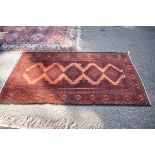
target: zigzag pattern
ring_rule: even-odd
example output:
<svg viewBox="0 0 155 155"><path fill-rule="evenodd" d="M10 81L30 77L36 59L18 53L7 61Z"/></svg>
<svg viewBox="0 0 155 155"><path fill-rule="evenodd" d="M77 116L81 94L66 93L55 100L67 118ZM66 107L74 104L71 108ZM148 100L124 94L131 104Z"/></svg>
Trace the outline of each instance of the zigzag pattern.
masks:
<svg viewBox="0 0 155 155"><path fill-rule="evenodd" d="M82 79L86 80L92 85L97 85L104 79L108 80L112 85L118 85L123 78L125 78L125 74L124 74L123 70L122 70L115 66L109 63L103 68L99 67L97 64L93 63L89 63L84 67L80 66L82 65L78 63L71 63L65 67L59 63L54 63L51 65L47 67L44 66L43 63L37 63L33 65L26 69L23 75L24 79L26 80L28 84L34 84L43 79L45 79L50 84L55 84L53 85L60 83L58 82L64 79L70 83L72 85L78 84ZM85 74L86 71L92 66L99 70L102 74L97 81L95 81L90 77ZM69 78L65 73L70 67L75 67L82 73L74 80ZM109 77L105 74L105 71L110 67L111 67L118 72L121 73L121 74L116 81L114 81ZM42 69L43 73L43 74L34 79L33 80L29 78L28 73L30 71L34 69L36 68L34 67L39 67ZM63 72L54 80L53 81L47 73L47 71L51 70L53 67L57 67Z"/></svg>

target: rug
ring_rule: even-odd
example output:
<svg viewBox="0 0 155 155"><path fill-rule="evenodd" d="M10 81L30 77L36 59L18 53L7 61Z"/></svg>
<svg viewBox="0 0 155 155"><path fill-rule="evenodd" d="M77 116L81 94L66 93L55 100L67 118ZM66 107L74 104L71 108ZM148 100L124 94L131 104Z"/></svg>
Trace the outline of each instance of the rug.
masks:
<svg viewBox="0 0 155 155"><path fill-rule="evenodd" d="M77 50L78 42L78 37L79 29L78 27L56 26L2 26L0 29L2 34L0 38L0 43L1 47L0 50L4 51L9 50L34 50Z"/></svg>
<svg viewBox="0 0 155 155"><path fill-rule="evenodd" d="M46 103L57 104L73 104L77 105L81 104L120 105L150 105L149 101L144 88L138 74L135 69L127 53L89 53L85 52L80 53L72 52L74 53L65 52L61 53L43 52L38 53L34 52L26 53L22 53L22 55L20 59L13 70L1 92L0 101L1 104L9 104L13 103L18 104Z"/></svg>

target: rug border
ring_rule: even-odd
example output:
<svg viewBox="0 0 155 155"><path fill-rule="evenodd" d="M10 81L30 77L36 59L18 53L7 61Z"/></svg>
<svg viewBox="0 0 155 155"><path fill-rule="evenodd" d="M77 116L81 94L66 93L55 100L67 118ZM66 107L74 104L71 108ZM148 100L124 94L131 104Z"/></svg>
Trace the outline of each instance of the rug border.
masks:
<svg viewBox="0 0 155 155"><path fill-rule="evenodd" d="M147 98L149 102L149 105L147 105L151 107L152 103L151 102L148 94L144 84L140 75L136 67L135 66L135 65L132 60L132 58L130 54L132 52L128 51L128 55L130 60L133 65L134 69L135 69L137 74L138 74L138 76L143 87L144 93L145 93Z"/></svg>
<svg viewBox="0 0 155 155"><path fill-rule="evenodd" d="M0 90L0 96L2 91L2 90L4 87L6 83L11 75L13 71L16 67L17 64L21 58L23 53L24 52L20 51L22 52L18 51L19 55L20 54L18 59L15 61L15 65L13 66L11 71L7 78L3 84L3 85ZM5 52L9 52L11 51L7 51ZM14 50L14 52L15 52L15 51Z"/></svg>

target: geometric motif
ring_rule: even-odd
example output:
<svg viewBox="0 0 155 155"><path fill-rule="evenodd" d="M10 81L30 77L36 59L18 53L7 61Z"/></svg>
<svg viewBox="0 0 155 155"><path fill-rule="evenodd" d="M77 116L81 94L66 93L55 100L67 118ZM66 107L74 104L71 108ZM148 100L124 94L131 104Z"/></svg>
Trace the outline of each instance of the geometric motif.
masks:
<svg viewBox="0 0 155 155"><path fill-rule="evenodd" d="M30 84L34 84L43 79L47 81L50 84L56 84L60 81L64 79L70 83L68 84L74 85L78 84L81 80L87 80L89 84L93 85L97 85L104 79L111 83L113 85L118 85L121 80L125 78L125 75L123 71L117 67L109 63L103 68L99 67L97 64L93 63L89 63L84 67L81 66L81 64L75 63L71 63L68 65L64 67L62 64L58 63L54 63L50 65L47 67L44 66L43 63L37 63L27 68L23 74L23 76L29 85ZM39 66L40 70L41 68L43 73L37 77L33 79L32 80L29 76L29 72L31 71L35 71L36 67L37 69ZM116 77L117 74L117 79Z"/></svg>

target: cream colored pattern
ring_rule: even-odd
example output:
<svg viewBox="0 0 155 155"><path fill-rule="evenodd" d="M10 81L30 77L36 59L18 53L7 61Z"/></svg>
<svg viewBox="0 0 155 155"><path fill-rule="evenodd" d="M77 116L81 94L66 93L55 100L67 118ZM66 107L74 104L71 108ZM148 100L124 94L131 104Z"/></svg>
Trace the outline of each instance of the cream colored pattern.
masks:
<svg viewBox="0 0 155 155"><path fill-rule="evenodd" d="M123 78L125 78L125 75L123 70L109 63L103 68L99 67L98 65L94 63L90 63L88 64L84 67L82 67L80 63L71 63L67 66L64 67L64 66L59 63L54 63L51 65L47 67L44 66L43 63L37 63L33 65L26 69L23 75L24 79L26 80L29 85L35 84L39 81L43 79L45 79L50 84L56 84L60 81L64 79L66 80L72 85L78 84L81 80L86 80L92 85L97 85L104 79L108 80L112 85L118 85ZM84 73L92 66L97 68L98 70L102 72L102 74L98 80L96 81L93 80ZM73 66L80 70L81 72L81 74L77 79L73 80L68 77L65 73L70 67L74 67ZM53 80L51 80L49 76L46 73L46 72L56 66L59 67L61 69L62 73L57 79ZM121 73L122 73L116 81L114 81L109 77L105 75L105 71L110 67L111 67L117 71ZM33 79L35 80L30 79L27 73L28 72L35 68L36 67L40 67L43 71L44 73L37 78Z"/></svg>

